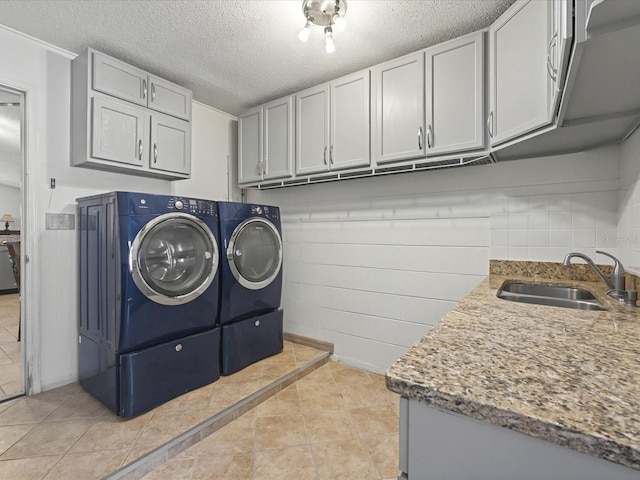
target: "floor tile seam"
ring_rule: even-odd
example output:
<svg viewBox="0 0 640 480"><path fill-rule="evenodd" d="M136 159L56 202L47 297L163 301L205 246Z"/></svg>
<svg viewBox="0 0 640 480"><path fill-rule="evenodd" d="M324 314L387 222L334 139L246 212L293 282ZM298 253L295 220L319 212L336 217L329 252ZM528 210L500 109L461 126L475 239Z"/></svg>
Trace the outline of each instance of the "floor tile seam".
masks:
<svg viewBox="0 0 640 480"><path fill-rule="evenodd" d="M153 416L151 414L144 424L139 430L134 441L131 445L127 454L122 461L119 468L120 468L127 464L122 465L126 461L128 457L136 446L136 445L140 438L143 432L148 425L151 420Z"/></svg>
<svg viewBox="0 0 640 480"><path fill-rule="evenodd" d="M315 450L315 445L311 443L310 447L312 455L312 459L313 461L316 474L316 478L319 480L322 478L320 474L320 463L317 452Z"/></svg>
<svg viewBox="0 0 640 480"><path fill-rule="evenodd" d="M144 469L146 463L152 464L162 460L154 469L169 460L168 453L174 445L178 445L189 440L193 436L200 436L196 443L223 427L235 419L234 414L257 399L262 397L269 390L280 391L280 386L289 380L305 372L305 376L315 370L314 365L320 362L326 362L330 354L326 352L317 358L306 363L304 367L300 367L295 370L228 407L212 417L150 451L141 457L122 467L103 479L108 480L114 480L122 478L141 478L134 476L129 477L128 474L133 473L139 468ZM227 418L231 419L202 438L202 432L209 426Z"/></svg>

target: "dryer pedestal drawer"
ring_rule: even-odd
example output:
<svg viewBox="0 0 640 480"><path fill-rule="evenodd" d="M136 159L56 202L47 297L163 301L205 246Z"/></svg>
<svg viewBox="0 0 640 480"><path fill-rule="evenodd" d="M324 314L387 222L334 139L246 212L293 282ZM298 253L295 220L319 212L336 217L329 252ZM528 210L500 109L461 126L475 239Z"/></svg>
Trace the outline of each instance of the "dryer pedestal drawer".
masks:
<svg viewBox="0 0 640 480"><path fill-rule="evenodd" d="M264 358L280 353L283 349L283 310L277 310L269 313L253 317L230 324L222 326L222 375L230 375Z"/></svg>
<svg viewBox="0 0 640 480"><path fill-rule="evenodd" d="M131 353L120 355L120 401L119 414L123 417L129 417L143 413L175 397L216 381L220 377L219 368L220 328L185 337Z"/></svg>

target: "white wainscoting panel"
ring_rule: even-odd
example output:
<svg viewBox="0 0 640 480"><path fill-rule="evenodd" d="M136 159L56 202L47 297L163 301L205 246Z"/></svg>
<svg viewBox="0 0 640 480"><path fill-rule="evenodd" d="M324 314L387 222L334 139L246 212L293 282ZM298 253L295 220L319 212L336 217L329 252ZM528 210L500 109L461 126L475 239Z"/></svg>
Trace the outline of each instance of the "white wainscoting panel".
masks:
<svg viewBox="0 0 640 480"><path fill-rule="evenodd" d="M334 343L336 358L352 365L382 373L434 325L488 274L489 258L504 251L504 258L532 259L549 258L553 244L563 249L580 244L582 238L604 225L611 231L611 221L599 222L598 199L606 199L608 207L602 211L611 217L610 205L618 186L618 147L609 147L582 153L447 170L414 173L263 191L247 190L247 201L280 206L282 217L284 250L282 307L285 313L285 331ZM569 219L561 228L551 227L563 218ZM561 195L566 195L570 202L563 207ZM566 232L570 239L565 248Z"/></svg>

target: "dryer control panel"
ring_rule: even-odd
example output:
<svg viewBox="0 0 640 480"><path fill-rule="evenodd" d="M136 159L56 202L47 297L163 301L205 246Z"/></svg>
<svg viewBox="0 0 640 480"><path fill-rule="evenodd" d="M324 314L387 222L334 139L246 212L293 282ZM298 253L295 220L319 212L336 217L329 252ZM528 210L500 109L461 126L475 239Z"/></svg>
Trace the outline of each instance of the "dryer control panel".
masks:
<svg viewBox="0 0 640 480"><path fill-rule="evenodd" d="M181 197L169 197L167 206L169 210L175 209L177 211L182 211L193 215L202 216L210 216L217 217L217 211L216 202L208 200L197 199Z"/></svg>
<svg viewBox="0 0 640 480"><path fill-rule="evenodd" d="M266 218L275 219L279 219L279 208L274 206L251 205L251 216L261 216Z"/></svg>

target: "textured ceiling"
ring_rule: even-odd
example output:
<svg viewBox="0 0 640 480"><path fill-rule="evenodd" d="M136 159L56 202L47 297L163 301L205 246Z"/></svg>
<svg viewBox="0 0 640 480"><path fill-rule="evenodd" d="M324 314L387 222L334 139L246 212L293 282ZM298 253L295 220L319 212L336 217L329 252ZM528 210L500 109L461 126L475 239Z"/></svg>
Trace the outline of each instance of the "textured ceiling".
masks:
<svg viewBox="0 0 640 480"><path fill-rule="evenodd" d="M300 0L284 1L262 0L183 0L1 0L0 5L0 23L77 54L89 46L192 89L196 100L235 115L250 107L488 26L515 0L349 0L346 18L348 25L345 31L333 33L337 52L329 56L325 53L322 31L316 26L308 43L301 43L296 36L304 24Z"/></svg>

